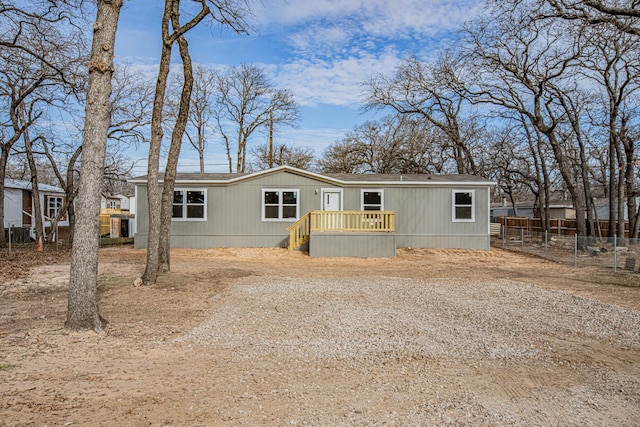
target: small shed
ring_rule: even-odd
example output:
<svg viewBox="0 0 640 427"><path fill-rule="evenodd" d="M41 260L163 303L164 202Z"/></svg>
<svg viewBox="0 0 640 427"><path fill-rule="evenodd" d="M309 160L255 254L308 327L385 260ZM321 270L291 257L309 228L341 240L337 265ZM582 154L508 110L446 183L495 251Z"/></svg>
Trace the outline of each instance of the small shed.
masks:
<svg viewBox="0 0 640 427"><path fill-rule="evenodd" d="M134 214L122 213L120 214L110 214L110 229L109 238L124 238L133 237L134 234L133 225Z"/></svg>

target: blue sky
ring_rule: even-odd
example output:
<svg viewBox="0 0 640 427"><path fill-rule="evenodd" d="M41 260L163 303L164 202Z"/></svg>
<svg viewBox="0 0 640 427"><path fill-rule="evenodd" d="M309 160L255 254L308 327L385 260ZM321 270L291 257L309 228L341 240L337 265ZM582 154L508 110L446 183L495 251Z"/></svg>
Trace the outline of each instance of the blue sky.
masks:
<svg viewBox="0 0 640 427"><path fill-rule="evenodd" d="M327 146L340 139L357 125L376 117L371 113L362 114L362 82L377 73L390 74L404 57L414 52L427 57L439 48L449 44L453 33L463 22L479 15L482 4L481 0L264 0L255 2L249 22L253 28L250 35L238 35L215 26L202 26L191 31L188 35L193 62L214 66L248 63L262 67L276 87L290 90L301 107L301 120L295 129L283 129L276 137L276 142L311 147L319 156ZM160 23L163 1L128 0L121 13L116 45L116 61L127 62L147 70L151 76L155 76L160 50ZM206 172L227 172L222 144L214 135L207 150ZM197 169L197 155L184 144L178 171L192 171ZM131 157L146 158L147 147L142 145ZM146 174L145 160L132 173ZM266 137L258 135L253 144L266 141Z"/></svg>

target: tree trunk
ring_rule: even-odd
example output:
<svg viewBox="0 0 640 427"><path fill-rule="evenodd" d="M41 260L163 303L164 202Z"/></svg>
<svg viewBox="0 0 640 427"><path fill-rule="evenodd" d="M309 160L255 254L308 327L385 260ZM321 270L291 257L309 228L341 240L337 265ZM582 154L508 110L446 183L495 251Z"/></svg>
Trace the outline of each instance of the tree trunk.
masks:
<svg viewBox="0 0 640 427"><path fill-rule="evenodd" d="M243 146L246 142L243 132L244 126L244 122L242 117L241 117L238 124L239 128L237 143L238 144L237 153L237 158L236 173L244 173L244 161L242 157L242 153L244 152Z"/></svg>
<svg viewBox="0 0 640 427"><path fill-rule="evenodd" d="M173 129L171 143L164 176L162 197L161 216L161 222L159 246L159 272L165 272L170 271L170 240L174 189L177 171L177 167L182 141L188 120L189 114L190 103L193 87L193 73L191 60L186 39L181 35L177 40L183 65L183 73L184 77L178 115ZM174 14L172 20L176 21L173 26L177 29L177 14Z"/></svg>
<svg viewBox="0 0 640 427"><path fill-rule="evenodd" d="M44 231L42 209L40 202L40 195L38 185L38 174L35 160L33 154L33 148L28 129L27 122L24 111L24 104L20 104L18 108L18 114L20 123L24 130L22 135L24 140L26 153L31 177L33 209L32 218L35 224L35 232L36 242L39 243L44 240Z"/></svg>
<svg viewBox="0 0 640 427"><path fill-rule="evenodd" d="M586 235L586 217L584 197L584 193L578 186L577 182L573 183L573 178L579 178L574 175L569 163L562 152L561 144L557 139L552 129L544 129L543 132L549 140L560 172L564 182L571 196L574 207L576 211L576 233L579 237L578 244L578 249L582 250L586 250L587 243L584 238Z"/></svg>
<svg viewBox="0 0 640 427"><path fill-rule="evenodd" d="M619 111L615 97L610 95L609 106L609 120L610 174L610 189L611 191L609 212L615 214L609 222L609 231L614 233L609 235L610 243L613 236L617 236L616 243L617 246L624 246L625 233L624 214L624 191L625 187L624 178L622 172L624 168L624 161L621 147L617 132L617 119ZM613 204L614 198L615 194L615 205Z"/></svg>
<svg viewBox="0 0 640 427"><path fill-rule="evenodd" d="M74 174L75 164L82 151L82 144L73 153L67 164L66 179L63 179L62 175L59 172L54 163L52 163L59 181L64 188L65 192L65 198L62 209L58 213L55 218L52 219L50 231L48 235L50 241L50 237L57 229L57 225L66 213L69 225L69 244L72 245L73 241L73 232L75 225L75 201L75 189ZM56 235L56 239L60 238Z"/></svg>
<svg viewBox="0 0 640 427"><path fill-rule="evenodd" d="M608 243L613 243L613 239L616 234L616 195L618 195L616 183L616 173L617 171L615 157L616 153L615 144L615 139L613 133L615 126L615 122L610 117L609 142L609 202L609 215L608 238Z"/></svg>
<svg viewBox="0 0 640 427"><path fill-rule="evenodd" d="M200 173L203 174L205 173L204 152L204 145L201 145L202 148L201 149L199 152L199 159L200 169ZM200 143L203 144L203 142Z"/></svg>
<svg viewBox="0 0 640 427"><path fill-rule="evenodd" d="M4 181L6 174L6 168L8 157L8 151L4 149L4 147L0 145L0 224L2 224L2 228L0 234L0 247L4 247L6 243L4 228L4 212L5 188Z"/></svg>
<svg viewBox="0 0 640 427"><path fill-rule="evenodd" d="M178 40L182 57L183 53L180 38L211 12L205 1L200 2L202 7L201 11L182 27L179 22L179 0L165 0L165 6L162 23L162 37L163 41L159 73L156 88L152 118L152 134L149 152L148 171L148 185L149 225L147 255L147 262L144 274L142 278L144 285L155 284L160 266L160 256L168 256L167 252L161 248L162 228L162 203L158 193L159 158L162 139L162 117L163 105L169 71L171 51L173 42ZM173 185L175 181L175 170L181 141L184 131L184 127L179 133L180 138L175 156L176 165L169 164L172 159L170 153L163 183L163 194L165 194L164 188L173 195ZM170 225L170 215L168 229L164 237L169 239ZM171 34L169 30L170 21L174 30ZM172 137L172 147L174 143L173 136L177 134L175 128ZM168 250L168 246L163 243L162 247ZM190 102L190 87L187 102Z"/></svg>
<svg viewBox="0 0 640 427"><path fill-rule="evenodd" d="M65 193L67 198L67 208L69 227L69 243L73 245L74 232L76 223L75 204L74 199L75 201L76 194L74 174L75 164L82 151L82 146L80 146L74 153L68 163L66 179Z"/></svg>
<svg viewBox="0 0 640 427"><path fill-rule="evenodd" d="M171 57L172 41L169 35L169 25L173 4L172 0L166 0L164 13L162 21L162 37L163 41L152 114L151 133L148 160L147 193L149 222L146 265L142 280L145 285L151 285L156 283L159 264L159 249L161 218L161 203L159 195L159 165L160 153L163 135L162 124L162 115Z"/></svg>
<svg viewBox="0 0 640 427"><path fill-rule="evenodd" d="M111 106L110 102L111 80L114 69L113 62L115 38L122 0L98 0L96 20L93 27L94 33L89 64L89 77L85 111L85 119L79 189L76 201L77 213L77 220L71 257L71 269L68 299L68 309L65 327L72 330L88 330L103 331L106 321L99 315L97 299L97 288L100 198L108 130L111 122Z"/></svg>
<svg viewBox="0 0 640 427"><path fill-rule="evenodd" d="M637 224L638 220L637 209L637 204L635 190L634 163L633 155L635 150L634 143L629 144L624 144L626 160L624 177L625 175L625 189L627 204L627 214L629 226L629 238L632 243L636 243L637 235Z"/></svg>

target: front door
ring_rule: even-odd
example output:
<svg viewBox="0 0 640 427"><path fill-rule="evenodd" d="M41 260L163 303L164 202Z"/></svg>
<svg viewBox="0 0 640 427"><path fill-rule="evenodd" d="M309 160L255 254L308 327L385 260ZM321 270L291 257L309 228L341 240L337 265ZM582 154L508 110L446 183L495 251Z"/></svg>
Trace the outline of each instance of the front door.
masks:
<svg viewBox="0 0 640 427"><path fill-rule="evenodd" d="M30 227L32 223L32 193L26 190L22 190L22 227Z"/></svg>
<svg viewBox="0 0 640 427"><path fill-rule="evenodd" d="M342 211L342 189L322 189L322 211ZM323 215L323 221L322 228L326 230L338 230L342 229L343 218L341 213L337 212L335 214L329 213Z"/></svg>
<svg viewBox="0 0 640 427"><path fill-rule="evenodd" d="M342 210L341 201L342 203L342 190L338 189L323 189L322 192L323 201L322 206L322 210L329 211L337 211Z"/></svg>

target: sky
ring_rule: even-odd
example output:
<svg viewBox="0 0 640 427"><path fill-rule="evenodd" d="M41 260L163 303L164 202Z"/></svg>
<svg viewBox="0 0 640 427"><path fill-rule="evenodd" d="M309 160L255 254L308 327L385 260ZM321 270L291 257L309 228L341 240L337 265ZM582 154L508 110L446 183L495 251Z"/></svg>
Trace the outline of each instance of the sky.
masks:
<svg viewBox="0 0 640 427"><path fill-rule="evenodd" d="M363 83L376 74L390 75L403 58L414 53L427 58L439 49L452 45L455 31L466 21L480 15L482 0L256 0L252 7L252 15L248 20L251 28L250 35L239 35L216 26L199 26L189 32L187 37L193 62L215 67L247 63L263 68L274 87L289 90L299 105L301 119L295 128L283 128L275 137L275 142L312 148L319 157L328 146L342 139L346 133L367 121L382 117L385 112L363 112ZM155 77L160 53L160 25L164 2L144 0L129 0L124 3L117 32L115 60L136 66ZM205 172L229 172L222 143L213 134L205 155ZM178 168L179 172L197 171L197 154L184 143ZM143 145L129 155L139 160L133 171L134 175L146 174L147 145ZM267 142L267 135L259 135L253 140L254 144Z"/></svg>

